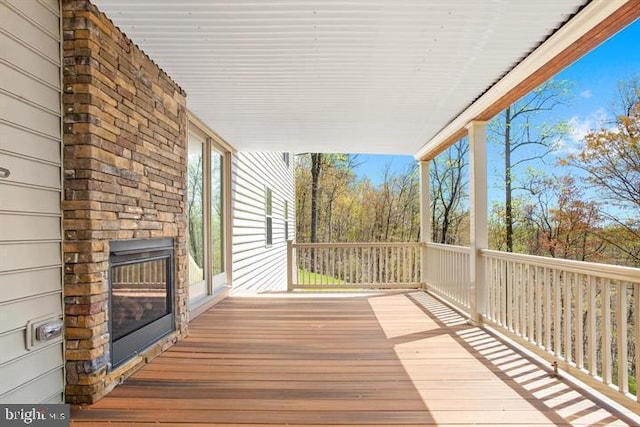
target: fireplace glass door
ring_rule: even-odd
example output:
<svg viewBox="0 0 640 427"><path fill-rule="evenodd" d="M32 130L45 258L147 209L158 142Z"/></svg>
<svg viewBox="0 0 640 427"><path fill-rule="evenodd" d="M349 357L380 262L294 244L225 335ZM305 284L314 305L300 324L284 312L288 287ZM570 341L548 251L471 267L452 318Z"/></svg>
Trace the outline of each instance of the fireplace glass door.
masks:
<svg viewBox="0 0 640 427"><path fill-rule="evenodd" d="M170 313L167 297L167 257L148 261L115 266L112 270L112 329L113 339L117 340Z"/></svg>
<svg viewBox="0 0 640 427"><path fill-rule="evenodd" d="M110 295L110 323L112 366L116 366L126 360L174 329L172 302L173 270L172 266L173 252L173 244L171 239L158 239L152 240L111 242Z"/></svg>

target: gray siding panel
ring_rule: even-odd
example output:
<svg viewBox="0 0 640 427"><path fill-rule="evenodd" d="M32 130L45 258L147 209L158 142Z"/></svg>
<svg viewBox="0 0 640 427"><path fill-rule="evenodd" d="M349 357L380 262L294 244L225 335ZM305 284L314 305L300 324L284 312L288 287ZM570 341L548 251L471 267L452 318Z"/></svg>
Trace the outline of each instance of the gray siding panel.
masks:
<svg viewBox="0 0 640 427"><path fill-rule="evenodd" d="M0 212L0 221L3 225L0 229L0 241L41 240L61 240L60 221L59 217L36 215L14 214L7 214Z"/></svg>
<svg viewBox="0 0 640 427"><path fill-rule="evenodd" d="M30 322L62 319L61 186L60 34L58 2L53 0L40 1L0 0L0 136L0 167L10 169L10 176L0 179L0 349L0 403L54 403L63 401L64 378L62 337L26 345L26 335Z"/></svg>
<svg viewBox="0 0 640 427"><path fill-rule="evenodd" d="M31 129L20 128L0 122L0 150L15 154L19 153L26 157L37 158L51 162L58 162L60 158L60 143L59 138L57 139L40 134Z"/></svg>
<svg viewBox="0 0 640 427"><path fill-rule="evenodd" d="M56 292L49 294L35 296L25 299L14 301L0 305L0 335L20 328L24 328L28 321L39 318L50 314L55 316L61 313L62 309L62 304L60 296L60 292Z"/></svg>
<svg viewBox="0 0 640 427"><path fill-rule="evenodd" d="M295 222L293 165L287 167L280 152L241 153L234 154L232 172L233 204L233 281L234 291L256 292L270 290L286 290L286 242L284 238L284 201L287 200L289 205L289 238L294 238ZM272 190L273 198L273 242L271 246L266 246L265 192L267 187Z"/></svg>
<svg viewBox="0 0 640 427"><path fill-rule="evenodd" d="M0 294L0 304L13 300L20 299L39 294L55 292L60 290L59 283L63 282L61 269L57 266L45 267L41 269L33 269L2 274L2 291Z"/></svg>
<svg viewBox="0 0 640 427"><path fill-rule="evenodd" d="M41 213L45 213L60 216L60 190L55 190L29 187L29 186L8 183L6 184L0 181L0 192L1 210L9 212Z"/></svg>
<svg viewBox="0 0 640 427"><path fill-rule="evenodd" d="M62 369L55 368L41 375L36 377L31 381L13 390L2 397L2 403L10 404L39 402L42 403L60 403L63 399L62 391L60 388L60 384L64 383L63 373Z"/></svg>

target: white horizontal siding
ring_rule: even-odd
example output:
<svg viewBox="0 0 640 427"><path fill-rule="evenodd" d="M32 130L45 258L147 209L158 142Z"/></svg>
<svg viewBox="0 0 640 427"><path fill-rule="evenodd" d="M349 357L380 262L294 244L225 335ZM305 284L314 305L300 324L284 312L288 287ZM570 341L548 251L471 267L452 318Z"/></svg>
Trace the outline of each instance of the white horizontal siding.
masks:
<svg viewBox="0 0 640 427"><path fill-rule="evenodd" d="M235 291L248 291L255 292L269 290L286 290L286 242L284 236L284 204L287 199L289 206L289 238L294 238L294 184L292 162L288 168L280 152L272 152L250 153L242 152L234 155L232 169L233 207L233 286ZM266 238L265 192L267 187L272 190L272 204L273 244L267 247Z"/></svg>
<svg viewBox="0 0 640 427"><path fill-rule="evenodd" d="M0 179L0 350L0 403L57 403L63 400L64 377L63 341L61 337L27 347L25 338L30 321L62 318L61 189L61 111L59 2L52 0L0 0L0 135L0 166L9 170L11 175Z"/></svg>

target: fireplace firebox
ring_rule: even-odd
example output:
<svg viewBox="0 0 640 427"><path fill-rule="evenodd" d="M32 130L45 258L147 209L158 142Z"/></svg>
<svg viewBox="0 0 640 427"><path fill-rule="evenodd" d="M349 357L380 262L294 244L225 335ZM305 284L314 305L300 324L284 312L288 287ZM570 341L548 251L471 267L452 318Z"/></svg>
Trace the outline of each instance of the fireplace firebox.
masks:
<svg viewBox="0 0 640 427"><path fill-rule="evenodd" d="M116 367L175 329L173 306L173 239L169 238L114 241L110 242L109 297L109 320L111 343L111 368Z"/></svg>

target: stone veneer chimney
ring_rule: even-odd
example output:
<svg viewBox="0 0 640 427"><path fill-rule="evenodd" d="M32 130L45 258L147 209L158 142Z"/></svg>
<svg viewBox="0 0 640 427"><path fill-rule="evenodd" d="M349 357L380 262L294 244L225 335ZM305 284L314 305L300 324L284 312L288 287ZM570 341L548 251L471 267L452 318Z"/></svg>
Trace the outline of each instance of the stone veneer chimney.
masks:
<svg viewBox="0 0 640 427"><path fill-rule="evenodd" d="M187 327L186 232L187 111L184 91L179 87L102 13L88 1L63 1L64 61L63 111L64 115L64 232L66 343L66 394L68 403L81 404L94 402L137 369L185 334ZM175 241L174 298L176 331L114 370L109 372L108 281L110 242L115 240L170 237Z"/></svg>

